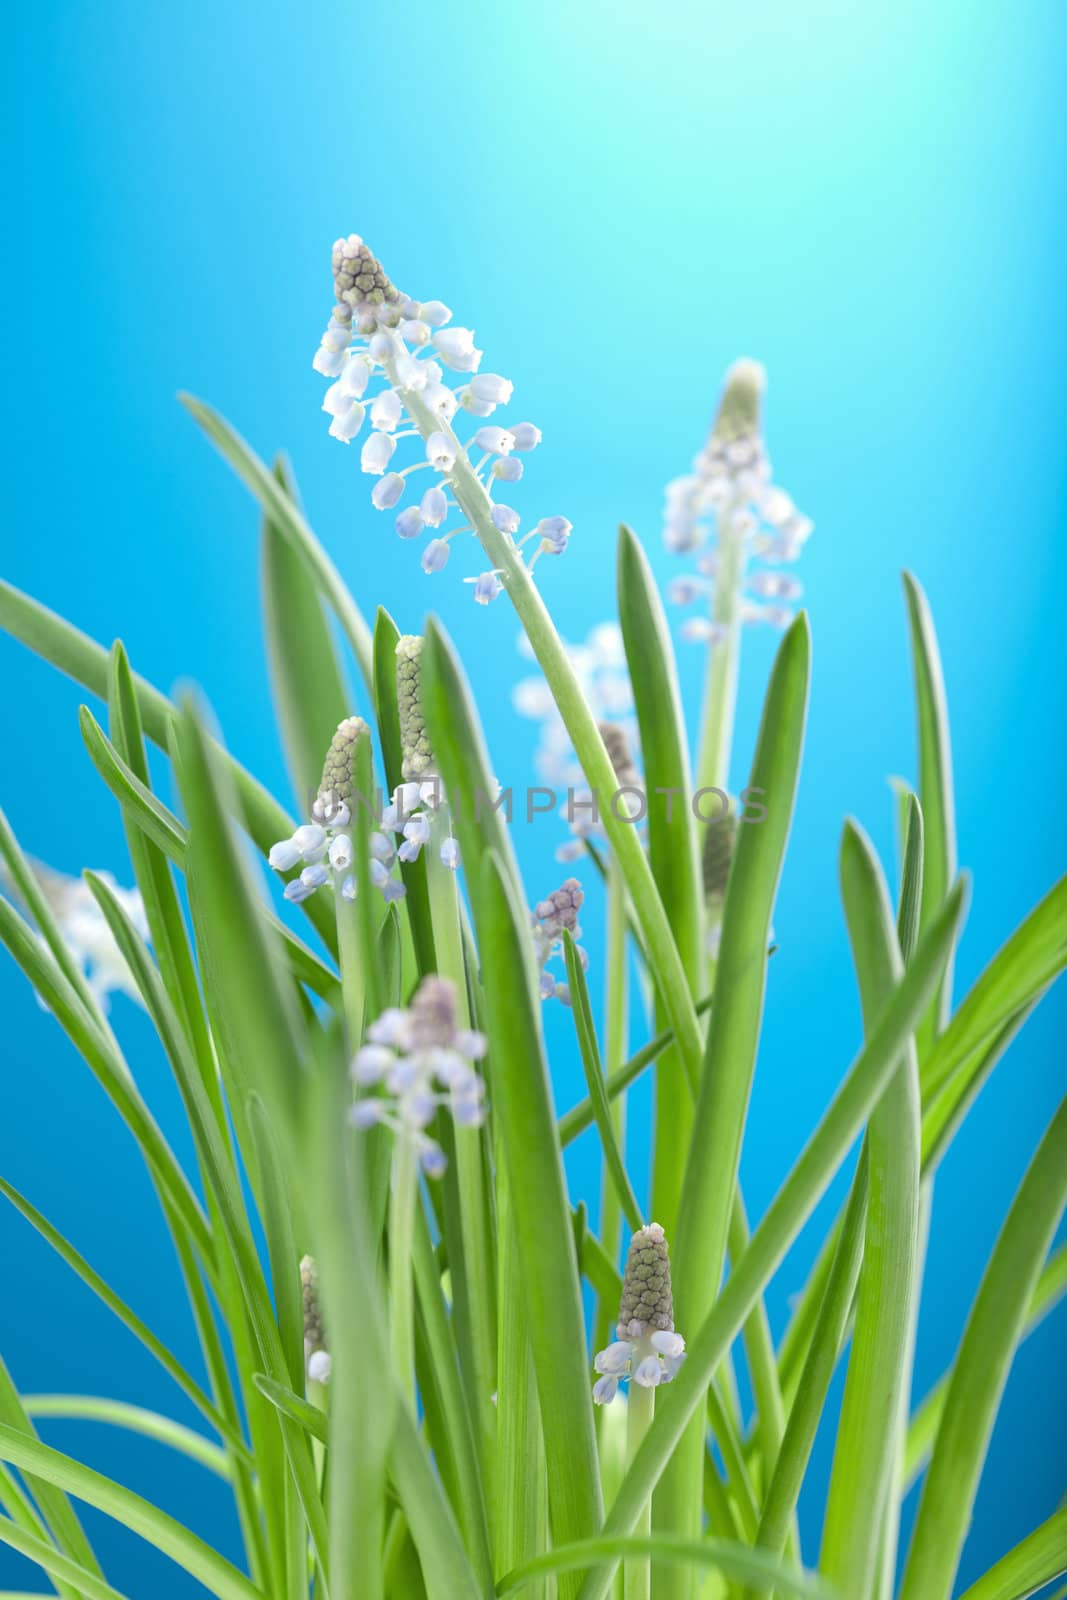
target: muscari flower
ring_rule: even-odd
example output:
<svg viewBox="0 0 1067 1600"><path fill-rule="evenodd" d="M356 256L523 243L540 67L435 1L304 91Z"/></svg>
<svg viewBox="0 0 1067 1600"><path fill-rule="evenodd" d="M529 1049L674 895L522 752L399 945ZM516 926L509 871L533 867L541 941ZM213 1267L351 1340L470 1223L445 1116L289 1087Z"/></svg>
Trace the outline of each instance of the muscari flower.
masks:
<svg viewBox="0 0 1067 1600"><path fill-rule="evenodd" d="M438 529L458 507L455 473L457 461L472 468L496 527L520 547L532 541L531 569L543 554L563 554L572 532L570 521L560 516L542 518L524 537L516 541L520 518L508 508L506 526L495 514L494 494L497 485L517 483L524 471L519 456L536 448L542 432L530 421L504 427L483 421L512 399L513 386L509 378L479 371L482 357L470 329L450 325L452 312L439 301L418 303L399 292L365 242L356 234L334 242L332 258L336 304L313 361L314 370L335 380L326 391L322 408L331 416L329 435L349 444L359 436L369 418L370 431L361 448L361 470L377 478L371 497L375 509L393 511L395 531L402 539L417 539L426 528ZM471 530L462 511L459 525L434 537L424 549L420 565L429 574L441 571L448 561L452 539ZM491 570L469 579L476 604L489 605L502 592L501 571ZM400 508L410 475L424 469L433 471L441 480L415 504ZM406 466L390 469L397 445L410 437L421 437L422 451ZM452 424L462 413L482 423L464 445ZM449 385L448 372L464 375L462 383Z"/></svg>
<svg viewBox="0 0 1067 1600"><path fill-rule="evenodd" d="M584 892L578 880L571 877L535 906L530 916L535 956L540 972L540 993L542 1000L556 998L566 1005L571 1003L570 987L548 971L548 964L563 955L563 931L568 931L578 947L578 955L584 969L588 968L588 954L580 945L581 931L578 920L578 913L584 900Z"/></svg>
<svg viewBox="0 0 1067 1600"><path fill-rule="evenodd" d="M422 707L420 688L420 662L424 641L420 636L400 636L396 648L398 709L401 739L403 784L394 794L392 804L383 818L383 824L403 835L398 857L404 861L415 861L423 847L448 829L439 846L439 857L445 865L454 870L460 864L459 846L451 832L444 792L437 771ZM435 818L441 821L435 828Z"/></svg>
<svg viewBox="0 0 1067 1600"><path fill-rule="evenodd" d="M473 1065L485 1056L488 1042L480 1032L459 1027L454 986L449 980L433 975L423 978L408 1008L388 1008L367 1030L367 1041L355 1055L351 1068L353 1083L364 1092L348 1113L353 1125L362 1129L383 1125L415 1143L423 1170L429 1178L441 1176L447 1164L442 1150L426 1131L440 1109L448 1111L458 1126L479 1127L485 1119L484 1083Z"/></svg>
<svg viewBox="0 0 1067 1600"><path fill-rule="evenodd" d="M41 892L53 915L59 932L104 1013L109 1010L111 993L123 993L143 1006L139 990L104 915L87 883L81 877L72 877L33 860L30 866ZM95 874L104 882L142 937L147 941L150 935L142 897L139 890L122 888L110 872L99 871ZM9 874L0 866L0 876L6 888L11 888Z"/></svg>
<svg viewBox="0 0 1067 1600"><path fill-rule="evenodd" d="M326 1340L318 1292L318 1279L316 1263L312 1257L305 1255L299 1263L302 1299L306 1376L309 1381L324 1384L328 1382L331 1370L331 1359L326 1346Z"/></svg>
<svg viewBox="0 0 1067 1600"><path fill-rule="evenodd" d="M663 1228L655 1221L632 1235L627 1258L615 1341L596 1354L593 1367L599 1375L592 1392L596 1404L607 1404L615 1399L621 1381L629 1379L648 1389L672 1381L686 1354L684 1338L674 1330L669 1251Z"/></svg>
<svg viewBox="0 0 1067 1600"><path fill-rule="evenodd" d="M668 599L683 607L704 599L711 613L722 564L721 552L727 546L738 555L736 582L740 596L740 621L786 627L793 618L789 606L801 597L801 586L792 574L775 570L747 570L751 559L775 568L797 561L814 525L800 513L787 493L773 484L761 428L761 405L765 382L764 368L754 361L742 360L729 369L715 422L703 450L695 458L692 472L667 484L663 534L669 551L696 555L696 571L668 583ZM725 636L725 625L713 615L688 618L682 625L683 638L716 644Z"/></svg>
<svg viewBox="0 0 1067 1600"><path fill-rule="evenodd" d="M271 867L285 873L303 863L300 873L286 884L285 899L299 905L317 889L331 882L348 901L356 898L358 884L353 868L354 846L351 829L354 789L352 762L357 741L370 736L367 724L356 715L339 724L326 756L320 785L311 809L311 821L298 827L289 838L273 844L267 858ZM404 885L392 876L390 869L395 858L395 849L385 833L376 829L371 835L370 877L387 902L405 897Z"/></svg>

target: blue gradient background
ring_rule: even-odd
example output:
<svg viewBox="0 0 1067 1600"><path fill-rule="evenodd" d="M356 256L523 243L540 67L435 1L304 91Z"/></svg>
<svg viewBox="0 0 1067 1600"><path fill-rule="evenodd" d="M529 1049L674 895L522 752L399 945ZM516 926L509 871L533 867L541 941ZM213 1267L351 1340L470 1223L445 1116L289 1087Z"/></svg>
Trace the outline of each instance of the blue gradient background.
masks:
<svg viewBox="0 0 1067 1600"><path fill-rule="evenodd" d="M818 525L801 567L816 641L811 721L794 837L775 920L778 936L743 1173L754 1212L767 1203L857 1046L858 1014L835 878L840 821L851 811L892 851L888 773L914 773L914 730L899 569L920 574L938 619L952 716L962 858L977 882L958 973L965 984L1064 866L1063 601L1055 548L1065 515L1062 70L1067 14L1058 0L720 4L412 4L399 12L336 4L48 4L20 7L10 104L22 183L9 204L4 296L16 345L8 394L3 573L107 643L120 630L136 667L163 687L188 678L205 687L237 756L285 794L264 668L254 507L175 403L179 386L212 399L262 451L289 448L314 523L366 609L382 601L408 631L435 605L466 652L500 776L525 782L535 734L509 712L509 688L522 672L507 604L477 611L454 569L431 581L370 507L356 457L327 439L310 358L330 303L328 248L338 231L362 230L405 288L452 304L546 436L515 502L528 515L566 511L576 529L566 560L543 564L544 591L564 633L574 639L612 611L613 528L624 517L641 533L663 578L678 569L659 547L660 490L699 446L724 365L745 353L769 366L768 434L778 476ZM137 1156L87 1073L6 959L0 966L6 1064L0 1171L29 1194L182 1357L197 1362L174 1262ZM920 1393L949 1361L998 1224L1063 1085L1064 994L1047 1000L986 1091L939 1177L917 1363ZM4 639L3 803L28 850L69 871L104 865L127 876L121 826L78 741L75 688ZM108 1393L194 1420L157 1368L9 1211L0 1211L0 1345L22 1389ZM1064 1487L1063 1317L1047 1322L1016 1359L960 1578L974 1576L1051 1511ZM149 1445L85 1424L48 1425L45 1436L147 1494L231 1552L235 1528L214 1480ZM136 1600L202 1592L145 1546L88 1513L110 1580ZM143 1016L120 1000L115 1018L138 1074L183 1153L179 1107ZM774 639L748 636L734 780L743 781ZM555 829L544 823L518 840L532 895L550 885ZM577 1097L579 1070L563 1012L549 1019L560 1103ZM777 1329L814 1249L809 1234L776 1282L770 1306ZM822 1437L802 1510L811 1558L830 1442ZM0 1552L0 1582L41 1588L40 1574ZM701 649L680 647L686 700L697 707ZM571 1167L576 1192L595 1193L592 1152L579 1145ZM634 1095L634 1131L648 1127L644 1090ZM595 949L600 908L585 919Z"/></svg>

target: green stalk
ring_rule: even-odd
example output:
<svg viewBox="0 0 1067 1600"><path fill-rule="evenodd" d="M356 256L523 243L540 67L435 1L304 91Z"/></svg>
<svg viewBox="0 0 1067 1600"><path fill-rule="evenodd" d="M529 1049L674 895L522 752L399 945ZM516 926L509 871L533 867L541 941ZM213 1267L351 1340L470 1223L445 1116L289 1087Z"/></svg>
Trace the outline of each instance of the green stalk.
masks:
<svg viewBox="0 0 1067 1600"><path fill-rule="evenodd" d="M612 856L608 864L605 1020L605 1070L608 1075L618 1070L625 1060L628 1010L628 984L626 943L627 919L625 887L616 861ZM621 1245L622 1219L619 1199L605 1164L602 1180L600 1239L607 1252L617 1264ZM598 1304L594 1328L594 1349L603 1349L609 1342L617 1308L601 1297ZM612 1123L618 1148L625 1151L626 1102L624 1093L616 1097L612 1110Z"/></svg>
<svg viewBox="0 0 1067 1600"><path fill-rule="evenodd" d="M416 1147L412 1138L402 1134L394 1138L389 1216L389 1276L392 1359L400 1392L414 1414L415 1408L414 1310L412 1265L415 1213L418 1200L418 1171Z"/></svg>
<svg viewBox="0 0 1067 1600"><path fill-rule="evenodd" d="M736 705L741 635L740 602L745 563L744 539L731 525L730 512L723 512L718 548L719 563L711 609L711 620L724 631L722 636L709 644L704 703L697 769L697 788L726 788L729 776L729 765Z"/></svg>
<svg viewBox="0 0 1067 1600"><path fill-rule="evenodd" d="M490 496L472 468L463 446L447 424L431 411L419 393L399 387L393 361L385 369L424 439L441 431L455 442L456 461L445 479L517 611L564 722L591 790L603 796L613 796L618 785L612 764L567 653L529 571L512 539L500 532L492 521ZM629 894L691 1084L695 1088L699 1080L702 1040L682 962L636 829L607 805L603 820Z"/></svg>
<svg viewBox="0 0 1067 1600"><path fill-rule="evenodd" d="M628 1389L627 1410L627 1463L632 1463L647 1433L653 1418L655 1403L655 1389L631 1382ZM651 1588L651 1560L646 1554L629 1560L625 1563L623 1592L624 1600L650 1600ZM645 1501L634 1523L633 1532L636 1537L648 1537L651 1532L651 1497Z"/></svg>

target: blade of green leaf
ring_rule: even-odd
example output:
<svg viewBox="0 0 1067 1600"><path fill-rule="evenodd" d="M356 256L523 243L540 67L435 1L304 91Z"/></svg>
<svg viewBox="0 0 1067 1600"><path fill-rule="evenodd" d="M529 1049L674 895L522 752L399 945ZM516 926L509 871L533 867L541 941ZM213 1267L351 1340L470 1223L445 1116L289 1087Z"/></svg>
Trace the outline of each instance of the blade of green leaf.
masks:
<svg viewBox="0 0 1067 1600"><path fill-rule="evenodd" d="M613 1564L623 1557L648 1555L661 1565L695 1566L716 1571L732 1583L743 1584L756 1593L776 1592L786 1600L834 1600L834 1591L817 1576L787 1566L763 1552L749 1549L743 1545L715 1539L688 1539L662 1534L641 1537L599 1537L557 1547L551 1553L524 1564L500 1580L495 1593L501 1597L518 1592L539 1576L588 1568L609 1558Z"/></svg>
<svg viewBox="0 0 1067 1600"><path fill-rule="evenodd" d="M555 1136L555 1117L541 1034L540 1002L534 998L531 948L524 908L516 907L509 895L503 864L494 850L482 860L479 929L490 1043L490 1082L494 1112L511 1181L512 1212L521 1267L547 1456L554 1465L548 1480L553 1536L561 1542L589 1536L601 1523L601 1506L584 1328L561 1156Z"/></svg>
<svg viewBox="0 0 1067 1600"><path fill-rule="evenodd" d="M188 1529L138 1495L67 1456L0 1424L0 1459L44 1479L114 1519L171 1558L220 1600L263 1600L259 1591L230 1563Z"/></svg>
<svg viewBox="0 0 1067 1600"><path fill-rule="evenodd" d="M63 1420L83 1420L105 1424L141 1435L176 1451L201 1465L223 1480L229 1481L232 1475L227 1454L210 1440L182 1424L149 1409L119 1401L94 1396L59 1394L28 1394L23 1397L23 1404L30 1418L53 1418Z"/></svg>
<svg viewBox="0 0 1067 1600"><path fill-rule="evenodd" d="M55 1582L60 1593L75 1593L84 1600L125 1600L125 1597L84 1565L60 1553L54 1546L36 1537L6 1518L0 1518L0 1541L41 1567ZM25 1600L40 1600L40 1596L27 1596Z"/></svg>
<svg viewBox="0 0 1067 1600"><path fill-rule="evenodd" d="M814 1209L885 1087L916 1024L940 981L945 963L957 937L965 902L966 884L960 880L921 939L914 958L890 998L819 1125L752 1236L748 1251L733 1269L715 1303L695 1335L686 1328L688 1356L674 1380L658 1396L656 1416L629 1469L602 1530L609 1538L626 1535L661 1477L694 1412L703 1405L705 1392L724 1354L759 1296ZM584 1582L579 1600L605 1600L610 1588L614 1562Z"/></svg>
<svg viewBox="0 0 1067 1600"><path fill-rule="evenodd" d="M604 1086L610 1102L637 1080L641 1075L674 1040L673 1030L665 1029L643 1046L614 1072L607 1075ZM560 1145L564 1148L595 1122L591 1098L587 1097L559 1118L558 1134ZM696 1002L695 1009L698 1016L708 1011L713 1003L710 995Z"/></svg>
<svg viewBox="0 0 1067 1600"><path fill-rule="evenodd" d="M580 1054L607 1169L624 1215L631 1230L635 1232L644 1226L642 1214L627 1173L614 1128L584 971L571 933L565 929L563 938L567 975Z"/></svg>
<svg viewBox="0 0 1067 1600"><path fill-rule="evenodd" d="M844 1595L871 1594L879 1559L881 1524L870 1508L883 1506L893 1482L908 1361L918 1259L921 1121L917 1059L909 1042L871 1118L867 1136L867 1197L865 1235L853 1337L824 1518L819 1568ZM871 1029L900 978L903 966L888 890L873 846L857 824L848 822L841 845L841 885L865 1028ZM920 807L912 800L905 856L902 918L911 934L922 883L923 834Z"/></svg>
<svg viewBox="0 0 1067 1600"><path fill-rule="evenodd" d="M904 1468L903 1493L907 1493L924 1468L938 1431L948 1390L950 1373L946 1373L926 1396L912 1418L908 1432ZM1043 1269L1030 1302L1020 1340L1026 1339L1067 1293L1067 1243L1054 1251Z"/></svg>
<svg viewBox="0 0 1067 1600"><path fill-rule="evenodd" d="M901 1600L949 1600L995 1416L1034 1290L1067 1198L1067 1098L1055 1114L1019 1188L987 1266L956 1357L941 1420L921 1495L901 1590Z"/></svg>
<svg viewBox="0 0 1067 1600"><path fill-rule="evenodd" d="M335 613L351 647L369 695L373 696L373 666L371 632L336 568L281 483L236 431L213 409L189 394L181 393L179 399L260 504L279 537L284 538Z"/></svg>
<svg viewBox="0 0 1067 1600"><path fill-rule="evenodd" d="M108 698L109 652L58 615L0 579L0 628L102 699ZM295 824L263 786L225 752L219 752L240 801L239 818L263 856L277 840L290 836ZM133 683L146 737L167 753L178 709L148 681L135 674ZM331 952L336 953L332 913L319 897L310 896L301 907Z"/></svg>
<svg viewBox="0 0 1067 1600"><path fill-rule="evenodd" d="M396 1409L396 1422L390 1466L418 1554L429 1600L481 1600L486 1592L484 1584L479 1583L468 1559L450 1507L418 1434L416 1423L407 1406L401 1402Z"/></svg>
<svg viewBox="0 0 1067 1600"><path fill-rule="evenodd" d="M308 813L319 784L324 756L339 723L351 713L352 706L324 610L319 585L305 560L279 527L275 513L267 508L263 519L261 539L261 577L266 641L273 696L298 814ZM299 499L288 461L280 455L273 464L273 477L299 516Z"/></svg>
<svg viewBox="0 0 1067 1600"><path fill-rule="evenodd" d="M1058 1511L1003 1557L961 1596L961 1600L1024 1600L1067 1572L1067 1507Z"/></svg>
<svg viewBox="0 0 1067 1600"><path fill-rule="evenodd" d="M317 1406L311 1404L287 1386L260 1372L254 1375L255 1386L275 1407L321 1444L329 1445L329 1432L325 1415Z"/></svg>
<svg viewBox="0 0 1067 1600"><path fill-rule="evenodd" d="M925 927L943 901L954 878L957 865L956 836L949 724L941 660L933 621L925 593L914 576L906 571L903 576L914 667L919 749L919 773L918 792L925 824L921 926ZM924 1059L947 1021L951 1006L952 966L950 962L935 1005L920 1028L917 1043L920 1062Z"/></svg>
<svg viewBox="0 0 1067 1600"><path fill-rule="evenodd" d="M772 669L748 788L764 798L766 816L760 823L740 826L727 892L704 1068L699 1085L692 1140L686 1167L676 1235L672 1241L679 1326L697 1327L711 1309L722 1277L744 1125L761 1026L770 924L790 826L804 737L810 665L810 635L806 615L802 612L783 638ZM704 1460L703 1407L694 1416L660 1486L654 1509L657 1529L695 1537L700 1530ZM663 1574L664 1600L687 1600L687 1579Z"/></svg>

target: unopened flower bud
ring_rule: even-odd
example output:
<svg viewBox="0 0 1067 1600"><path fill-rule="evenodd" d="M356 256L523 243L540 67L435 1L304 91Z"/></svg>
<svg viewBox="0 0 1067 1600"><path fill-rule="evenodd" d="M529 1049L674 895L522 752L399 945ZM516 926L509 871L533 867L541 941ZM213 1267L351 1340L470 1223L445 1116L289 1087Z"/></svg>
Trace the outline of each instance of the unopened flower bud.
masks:
<svg viewBox="0 0 1067 1600"><path fill-rule="evenodd" d="M340 723L328 749L315 805L321 808L321 814L328 818L344 803L350 810L354 787L353 778L353 761L357 744L360 739L369 736L369 727L359 716L352 716Z"/></svg>
<svg viewBox="0 0 1067 1600"><path fill-rule="evenodd" d="M668 1244L662 1226L653 1222L633 1235L630 1242L623 1282L617 1330L620 1340L635 1338L656 1330L674 1331L673 1304Z"/></svg>
<svg viewBox="0 0 1067 1600"><path fill-rule="evenodd" d="M402 774L405 781L419 781L436 771L421 704L420 691L420 659L424 642L421 637L405 635L398 640L396 648L398 710L402 751Z"/></svg>
<svg viewBox="0 0 1067 1600"><path fill-rule="evenodd" d="M346 239L338 239L333 246L332 259L335 293L337 300L352 308L381 305L397 301L400 297L375 256L358 235L352 234Z"/></svg>

